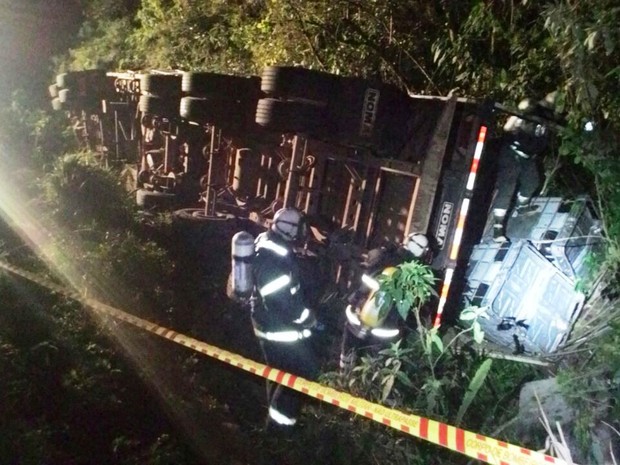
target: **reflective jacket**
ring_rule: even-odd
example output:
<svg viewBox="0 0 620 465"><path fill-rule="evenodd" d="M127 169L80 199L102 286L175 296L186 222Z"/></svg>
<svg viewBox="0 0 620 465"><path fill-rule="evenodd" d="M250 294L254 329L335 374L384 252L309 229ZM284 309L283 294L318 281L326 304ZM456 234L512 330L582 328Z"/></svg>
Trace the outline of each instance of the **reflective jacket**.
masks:
<svg viewBox="0 0 620 465"><path fill-rule="evenodd" d="M401 320L394 306L388 310L383 318L378 318L376 313L381 305L381 296L375 297L379 286L378 276L388 267L395 267L401 264L414 259L414 255L402 247L389 245L369 252L368 259L364 272L361 277L359 287L349 299L349 304L345 310L347 325L352 334L361 339L372 337L380 339L392 339L400 335Z"/></svg>
<svg viewBox="0 0 620 465"><path fill-rule="evenodd" d="M290 244L271 231L267 231L259 235L255 242L255 257L253 263L254 278L257 290L261 298L261 303L255 307L252 317L255 335L260 338L276 342L292 342L309 337L315 320L313 313L305 304L301 289L299 278L299 271L294 252Z"/></svg>
<svg viewBox="0 0 620 465"><path fill-rule="evenodd" d="M548 126L540 123L511 116L506 123L504 127L505 135L505 141L516 155L524 159L534 158L543 153L549 145L550 141L550 130ZM537 105L526 113L545 119L553 119L552 112L543 108Z"/></svg>

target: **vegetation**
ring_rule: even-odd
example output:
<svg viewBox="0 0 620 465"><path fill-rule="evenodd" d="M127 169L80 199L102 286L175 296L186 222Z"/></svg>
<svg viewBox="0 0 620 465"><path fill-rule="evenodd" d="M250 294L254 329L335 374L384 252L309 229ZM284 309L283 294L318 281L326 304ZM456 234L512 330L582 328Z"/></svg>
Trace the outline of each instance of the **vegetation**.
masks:
<svg viewBox="0 0 620 465"><path fill-rule="evenodd" d="M54 72L99 67L110 69L173 68L256 74L268 64L296 64L341 74L381 78L415 93L455 94L514 104L526 95L541 98L551 90L559 90L559 108L567 122L558 135L557 158L549 157L549 191L570 195L574 188L591 193L597 202L607 241L606 256L598 262L603 278L592 280L587 290L592 315L574 331L589 338L553 366L579 415L573 433L587 454L590 430L599 419L620 419L620 313L617 303L620 260L620 180L619 135L620 11L614 1L432 1L400 0L308 2L289 0L252 1L134 0L99 0L85 3L80 34L70 50L54 59ZM85 318L82 307L1 275L0 339L3 403L0 456L10 463L195 463L211 456L196 444L206 439L168 419L179 417L142 404L142 392L151 392L147 374L135 375L136 365L112 343L114 330ZM43 110L23 92L14 95L12 105L1 110L2 166L22 184L46 227L59 233L44 251L48 259L79 265L71 281L110 302L122 302L136 312L165 323L179 317L195 335L226 338L227 334L209 334L205 315L198 315L193 307L203 295L187 295L187 289L204 287L185 274L167 220L139 217L120 188L114 173L93 164L86 153L77 153L74 138L59 114ZM513 441L529 441L528 447L543 448L545 437L525 438L510 422L516 416L519 387L525 382L549 374L531 366L484 358L462 341L464 331L479 342L483 336L476 325L479 309L463 312L463 331L441 334L426 328L420 312L430 292L427 270L410 266L384 285L404 317L410 313L418 324L408 338L364 358L348 379L326 369L325 381L364 397ZM455 463L465 459L387 431L382 427L312 403L298 448L284 451L282 445L253 431L246 432L266 454L254 463L272 463L286 453L291 461L308 459L306 445L316 452L316 463L374 463L372 456L395 463ZM207 367L194 357L165 348L172 354L167 377L190 379L184 393L165 391L186 412L193 410L222 419L232 415L253 425L261 422L247 412L260 406L255 381L239 380L219 367ZM44 269L2 222L3 249L10 258L33 269ZM86 418L101 417L96 441ZM595 125L592 132L582 130L589 120ZM133 344L151 347L147 337Z"/></svg>
<svg viewBox="0 0 620 465"><path fill-rule="evenodd" d="M365 355L351 373L327 373L324 381L360 397L391 406L403 411L419 414L486 434L497 436L497 426L512 422L518 413L516 394L524 383L540 376L540 372L529 366L520 366L479 356L472 346L482 342L483 334L476 319L483 315L482 309L472 308L464 310L461 315L464 329L445 332L441 335L424 317L424 306L434 293L434 277L432 271L426 266L414 261L400 265L394 274L382 278L379 291L384 311L394 304L404 320L411 319L415 327L405 338ZM429 463L424 446L398 441L388 443L392 454L396 449L410 463ZM376 437L373 442L387 446L382 439L384 433L368 429L365 434ZM468 411L485 411L484 415L467 414ZM517 438L519 434L513 429L508 437ZM455 459L446 453L444 460L448 462ZM463 338L471 332L475 338ZM382 450L381 455L388 454L388 450ZM535 447L543 447L542 442ZM444 452L437 452L442 457Z"/></svg>

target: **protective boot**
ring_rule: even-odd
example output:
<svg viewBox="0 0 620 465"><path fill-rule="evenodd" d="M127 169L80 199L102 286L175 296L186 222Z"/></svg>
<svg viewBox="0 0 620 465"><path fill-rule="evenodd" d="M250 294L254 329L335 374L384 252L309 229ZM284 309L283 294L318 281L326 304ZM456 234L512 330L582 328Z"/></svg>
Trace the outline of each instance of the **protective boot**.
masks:
<svg viewBox="0 0 620 465"><path fill-rule="evenodd" d="M493 212L494 221L493 226L493 241L498 243L505 242L508 240L505 233L505 225L506 209L494 209Z"/></svg>
<svg viewBox="0 0 620 465"><path fill-rule="evenodd" d="M516 209L517 216L526 216L531 215L537 212L538 206L531 204L531 197L525 197L520 194L517 194Z"/></svg>

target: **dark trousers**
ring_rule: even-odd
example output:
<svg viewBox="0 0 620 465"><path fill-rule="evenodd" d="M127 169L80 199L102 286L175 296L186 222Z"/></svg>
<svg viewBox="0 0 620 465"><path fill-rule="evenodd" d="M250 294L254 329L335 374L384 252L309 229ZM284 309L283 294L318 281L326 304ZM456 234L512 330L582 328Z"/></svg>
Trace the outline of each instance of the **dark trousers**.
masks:
<svg viewBox="0 0 620 465"><path fill-rule="evenodd" d="M288 343L259 340L267 364L272 367L301 377L310 380L316 380L319 373L319 366L317 358L312 348L310 338ZM267 381L267 399L269 407L274 409L291 419L297 419L301 408L301 398L303 394L281 385Z"/></svg>
<svg viewBox="0 0 620 465"><path fill-rule="evenodd" d="M519 194L523 197L531 198L539 188L543 180L541 163L538 158L531 158L527 159L518 155L512 150L508 144L504 144L500 151L497 176L497 191L493 207L493 209L500 209L509 210L515 193Z"/></svg>

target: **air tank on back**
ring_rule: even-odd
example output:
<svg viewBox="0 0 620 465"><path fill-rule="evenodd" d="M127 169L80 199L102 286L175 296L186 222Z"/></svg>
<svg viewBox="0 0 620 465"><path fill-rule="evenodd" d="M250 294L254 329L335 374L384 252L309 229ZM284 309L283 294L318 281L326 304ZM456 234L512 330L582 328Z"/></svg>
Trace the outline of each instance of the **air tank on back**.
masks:
<svg viewBox="0 0 620 465"><path fill-rule="evenodd" d="M234 235L231 241L232 275L232 289L234 297L241 301L247 301L252 295L254 288L254 284L252 268L252 261L255 253L254 248L254 237L249 233L245 231L240 231Z"/></svg>

